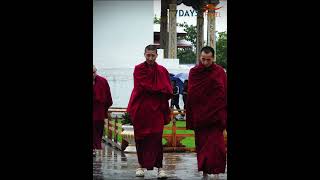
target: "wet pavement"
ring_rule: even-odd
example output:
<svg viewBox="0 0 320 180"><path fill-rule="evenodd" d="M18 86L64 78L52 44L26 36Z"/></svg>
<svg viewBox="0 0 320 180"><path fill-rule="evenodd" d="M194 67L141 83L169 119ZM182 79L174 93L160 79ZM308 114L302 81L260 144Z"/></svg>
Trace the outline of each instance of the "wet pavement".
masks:
<svg viewBox="0 0 320 180"><path fill-rule="evenodd" d="M135 171L138 166L138 162L136 153L125 153L112 147L108 145L105 145L105 149L97 154L97 156L93 158L93 179L97 180L120 179L125 179L129 180L134 179L157 179L157 168L149 171L145 171L145 177L135 177ZM191 179L198 180L202 179L202 172L197 172L197 162L195 153L164 153L163 167L166 172L168 176L167 180L176 179ZM219 175L219 180L227 180L227 173ZM212 175L208 179L215 179Z"/></svg>

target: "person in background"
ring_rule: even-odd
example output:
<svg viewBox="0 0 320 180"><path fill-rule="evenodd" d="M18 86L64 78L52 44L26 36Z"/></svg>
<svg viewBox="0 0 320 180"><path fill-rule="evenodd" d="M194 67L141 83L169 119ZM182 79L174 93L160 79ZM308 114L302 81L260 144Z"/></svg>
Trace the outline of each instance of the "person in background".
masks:
<svg viewBox="0 0 320 180"><path fill-rule="evenodd" d="M105 120L109 108L113 103L112 99L109 85L107 79L101 76L97 75L97 70L95 66L93 66L93 156L95 156L97 150L101 150L102 148L101 143L102 145L102 139L104 128Z"/></svg>

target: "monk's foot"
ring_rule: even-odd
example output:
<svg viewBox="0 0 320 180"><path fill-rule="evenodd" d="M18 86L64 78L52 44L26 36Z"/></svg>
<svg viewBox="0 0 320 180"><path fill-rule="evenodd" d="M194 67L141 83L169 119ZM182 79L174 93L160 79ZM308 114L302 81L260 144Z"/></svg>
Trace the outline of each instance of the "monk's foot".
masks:
<svg viewBox="0 0 320 180"><path fill-rule="evenodd" d="M203 172L203 178L201 179L205 180L209 179L209 177L207 173Z"/></svg>
<svg viewBox="0 0 320 180"><path fill-rule="evenodd" d="M136 169L136 177L144 177L144 169L143 168L140 168Z"/></svg>
<svg viewBox="0 0 320 180"><path fill-rule="evenodd" d="M167 176L165 172L162 168L158 168L158 178L163 179L163 178L167 178Z"/></svg>

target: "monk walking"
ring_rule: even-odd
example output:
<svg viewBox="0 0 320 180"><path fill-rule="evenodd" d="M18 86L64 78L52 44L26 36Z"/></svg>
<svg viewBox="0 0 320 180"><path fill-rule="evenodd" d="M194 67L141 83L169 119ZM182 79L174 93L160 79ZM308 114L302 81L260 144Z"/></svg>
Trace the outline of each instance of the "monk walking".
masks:
<svg viewBox="0 0 320 180"><path fill-rule="evenodd" d="M213 48L206 46L201 49L199 64L192 68L189 73L186 118L187 128L195 131L195 139L198 167L198 171L203 171L204 178L208 178L208 174L215 174L215 176L225 172L226 160L226 153L223 132L226 127L227 109L227 91L226 74L223 68L213 62L215 52Z"/></svg>
<svg viewBox="0 0 320 180"><path fill-rule="evenodd" d="M102 148L101 146L104 127L104 121L109 108L113 103L112 99L109 85L107 81L108 80L103 77L99 76L96 72L97 70L95 66L93 66L93 156L97 155L96 154L96 150L101 150Z"/></svg>
<svg viewBox="0 0 320 180"><path fill-rule="evenodd" d="M146 59L144 62L136 66L133 73L134 79L134 87L129 102L127 110L132 120L134 128L135 141L136 145L138 160L140 167L136 171L136 176L143 177L145 169L149 170L153 170L154 167L158 168L158 178L166 178L167 176L165 172L162 168L163 152L162 141L162 137L164 125L168 124L170 120L169 115L170 115L169 100L172 96L173 93L167 69L155 62L157 57L157 51L156 47L152 45L148 45L145 49L144 55Z"/></svg>

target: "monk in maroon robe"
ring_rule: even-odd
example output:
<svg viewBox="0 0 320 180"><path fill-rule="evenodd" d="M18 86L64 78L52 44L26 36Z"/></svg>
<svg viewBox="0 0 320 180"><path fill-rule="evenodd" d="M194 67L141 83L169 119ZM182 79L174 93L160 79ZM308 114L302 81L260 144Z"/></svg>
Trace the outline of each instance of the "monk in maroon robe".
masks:
<svg viewBox="0 0 320 180"><path fill-rule="evenodd" d="M226 153L223 132L226 127L227 109L227 92L226 73L222 67L213 63L214 55L214 49L207 46L202 48L199 64L192 68L189 73L187 102L186 119L187 129L191 129L195 131L195 139L198 167L198 171L203 171L204 177L208 177L208 174L215 174L217 177L219 173L224 173L226 164Z"/></svg>
<svg viewBox="0 0 320 180"><path fill-rule="evenodd" d="M107 79L96 74L96 70L97 71L95 67L93 67L93 154L94 156L97 149L102 149L101 145L104 128L104 121L106 117L109 108L113 103L112 99L109 85L107 81Z"/></svg>
<svg viewBox="0 0 320 180"><path fill-rule="evenodd" d="M169 77L168 71L162 66L157 64L155 61L157 57L157 50L155 46L150 45L145 48L145 54L146 61L136 66L134 70L134 87L129 102L127 110L132 120L136 145L138 160L140 167L136 171L136 176L144 176L144 169L151 170L156 166L158 169L158 177L165 178L166 174L162 168L163 152L162 141L162 137L164 125L168 124L170 120L169 116L170 112L169 104L168 100L172 97L172 88Z"/></svg>

